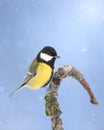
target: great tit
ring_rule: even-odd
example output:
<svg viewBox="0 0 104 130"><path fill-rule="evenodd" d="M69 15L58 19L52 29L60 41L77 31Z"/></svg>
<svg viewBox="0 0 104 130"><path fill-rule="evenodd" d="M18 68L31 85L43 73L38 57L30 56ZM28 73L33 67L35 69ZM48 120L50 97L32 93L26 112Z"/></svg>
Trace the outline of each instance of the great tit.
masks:
<svg viewBox="0 0 104 130"><path fill-rule="evenodd" d="M18 87L15 91L10 94L10 96L15 94L22 89L26 87L27 87L33 90L41 88L47 85L51 79L53 75L54 67L54 63L57 58L60 58L57 54L56 50L52 47L51 46L47 46L45 47L40 51L36 57L32 62L29 68L27 73L26 74L22 83L20 87Z"/></svg>

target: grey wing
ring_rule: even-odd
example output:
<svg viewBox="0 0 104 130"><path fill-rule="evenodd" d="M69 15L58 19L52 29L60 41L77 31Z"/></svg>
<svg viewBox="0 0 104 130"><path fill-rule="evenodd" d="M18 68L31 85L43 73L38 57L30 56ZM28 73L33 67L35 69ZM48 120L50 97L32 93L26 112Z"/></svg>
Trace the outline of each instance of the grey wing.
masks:
<svg viewBox="0 0 104 130"><path fill-rule="evenodd" d="M27 73L23 81L23 82L20 87L19 87L9 95L12 96L14 95L22 89L26 87L27 86L25 86L28 81L34 76L35 76L36 73L32 73L28 72Z"/></svg>
<svg viewBox="0 0 104 130"><path fill-rule="evenodd" d="M29 70L25 76L23 81L20 87L19 87L14 91L10 94L10 96L14 95L22 89L26 87L27 86L25 86L28 81L33 77L36 75L36 71L39 64L40 63L36 62L36 58L32 63L29 69Z"/></svg>
<svg viewBox="0 0 104 130"><path fill-rule="evenodd" d="M30 66L28 71L24 78L22 85L25 85L30 79L36 75L37 68L39 64L35 58Z"/></svg>
<svg viewBox="0 0 104 130"><path fill-rule="evenodd" d="M30 79L36 75L36 72L31 73L28 71L24 78L23 83L22 81L22 86L24 86Z"/></svg>

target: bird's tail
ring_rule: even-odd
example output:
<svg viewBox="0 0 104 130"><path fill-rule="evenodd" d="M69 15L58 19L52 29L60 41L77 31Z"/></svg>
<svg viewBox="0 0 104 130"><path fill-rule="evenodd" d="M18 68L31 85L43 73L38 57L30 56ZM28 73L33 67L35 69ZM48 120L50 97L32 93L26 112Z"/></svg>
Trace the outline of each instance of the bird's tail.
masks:
<svg viewBox="0 0 104 130"><path fill-rule="evenodd" d="M9 96L13 96L19 92L21 90L27 86L24 85L22 85L19 87L10 94Z"/></svg>

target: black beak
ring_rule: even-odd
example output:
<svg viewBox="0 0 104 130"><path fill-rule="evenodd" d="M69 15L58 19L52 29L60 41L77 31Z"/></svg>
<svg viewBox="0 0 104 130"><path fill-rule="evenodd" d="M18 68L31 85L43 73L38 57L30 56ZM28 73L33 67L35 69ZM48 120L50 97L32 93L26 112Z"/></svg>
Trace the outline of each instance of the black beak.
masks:
<svg viewBox="0 0 104 130"><path fill-rule="evenodd" d="M56 59L61 57L59 56L55 56Z"/></svg>

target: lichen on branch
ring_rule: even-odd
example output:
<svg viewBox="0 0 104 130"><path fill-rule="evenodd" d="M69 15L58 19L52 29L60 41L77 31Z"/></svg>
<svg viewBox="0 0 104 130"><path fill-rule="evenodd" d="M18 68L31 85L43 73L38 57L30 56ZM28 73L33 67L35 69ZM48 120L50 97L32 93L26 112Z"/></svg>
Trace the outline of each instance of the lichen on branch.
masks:
<svg viewBox="0 0 104 130"><path fill-rule="evenodd" d="M59 68L54 74L51 82L50 83L49 88L46 94L45 99L46 103L45 104L46 110L46 114L47 116L51 116L51 122L52 130L64 130L64 128L62 126L62 121L60 117L60 116L62 112L61 112L59 104L57 99L58 95L58 89L60 86L60 82L61 84L62 79L68 76L70 76L74 78L81 83L81 84L87 91L90 97L91 104L92 103L97 105L98 103L91 89L81 73L71 65L64 65L64 66Z"/></svg>

